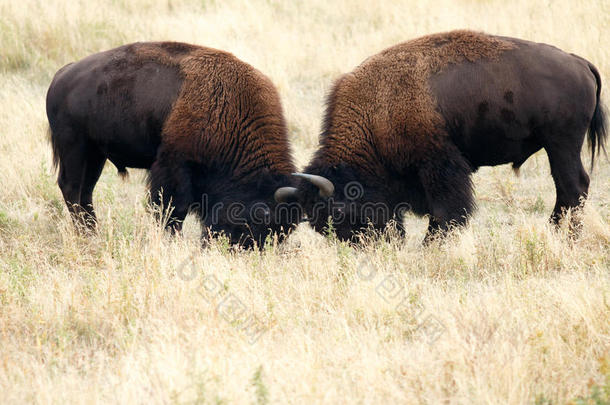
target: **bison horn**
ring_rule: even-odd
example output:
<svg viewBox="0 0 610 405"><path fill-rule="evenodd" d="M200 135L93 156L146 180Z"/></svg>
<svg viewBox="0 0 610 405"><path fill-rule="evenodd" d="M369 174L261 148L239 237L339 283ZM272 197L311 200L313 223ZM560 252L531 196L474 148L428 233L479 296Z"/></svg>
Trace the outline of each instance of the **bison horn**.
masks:
<svg viewBox="0 0 610 405"><path fill-rule="evenodd" d="M331 197L334 193L334 186L332 182L324 177L317 175L308 174L304 173L293 173L294 176L302 178L308 181L319 188L319 195L326 198Z"/></svg>
<svg viewBox="0 0 610 405"><path fill-rule="evenodd" d="M277 203L282 203L291 201L296 199L297 195L298 189L293 187L281 187L276 190L274 194L274 198Z"/></svg>

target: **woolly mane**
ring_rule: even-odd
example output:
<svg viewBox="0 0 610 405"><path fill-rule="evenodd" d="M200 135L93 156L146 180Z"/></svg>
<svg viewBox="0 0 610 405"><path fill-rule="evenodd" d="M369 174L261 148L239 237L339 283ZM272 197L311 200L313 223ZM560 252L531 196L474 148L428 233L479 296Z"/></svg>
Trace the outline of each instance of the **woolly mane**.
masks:
<svg viewBox="0 0 610 405"><path fill-rule="evenodd" d="M437 150L445 141L444 122L437 110L436 102L429 89L429 78L449 65L486 59L496 59L504 52L514 48L514 44L499 38L471 31L453 31L423 37L391 47L367 59L353 71L337 80L327 100L327 110L321 138L322 146L311 165L317 167L344 163L356 166L366 174L377 176L382 174L384 162L400 169Z"/></svg>
<svg viewBox="0 0 610 405"><path fill-rule="evenodd" d="M226 52L209 48L177 43L163 43L156 47L144 47L136 50L139 60L151 60L178 68L184 80L180 92L164 125L162 137L167 146L182 157L207 166L225 168L234 179L249 181L255 178L260 171L265 169L276 174L288 174L294 171L286 126L278 93L269 79L259 71Z"/></svg>

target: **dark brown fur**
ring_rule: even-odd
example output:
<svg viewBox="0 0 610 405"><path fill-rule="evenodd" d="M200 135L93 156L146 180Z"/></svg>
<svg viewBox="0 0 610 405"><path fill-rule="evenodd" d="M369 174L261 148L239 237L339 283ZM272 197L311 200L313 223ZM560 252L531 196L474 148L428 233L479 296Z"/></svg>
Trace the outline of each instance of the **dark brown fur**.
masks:
<svg viewBox="0 0 610 405"><path fill-rule="evenodd" d="M182 89L164 126L163 132L164 150L175 151L190 160L232 166L232 175L236 181L249 181L263 169L286 176L295 170L290 158L286 127L278 94L274 86L266 76L227 53L215 50L201 48L190 52L188 56L180 60L179 68L184 78Z"/></svg>
<svg viewBox="0 0 610 405"><path fill-rule="evenodd" d="M51 140L56 161L59 166L59 183L67 203L75 217L81 216L90 227L96 223L90 195L107 158L116 165L120 173L126 173L125 167L150 168L149 177L152 202L174 209L169 224L178 230L185 215L196 207L201 213L205 231L224 231L234 243L240 241L245 245L263 241L270 231L287 231L290 226L286 219L267 219L265 224L254 225L250 221L248 210L257 202L273 205L272 195L277 186L290 184L289 174L294 171L279 95L270 80L257 70L226 52L188 44L167 43L135 43L91 56L61 69L56 75L47 95L47 111L52 132ZM226 213L230 204L241 204L244 209L238 215ZM211 216L208 210L213 206L222 207Z"/></svg>
<svg viewBox="0 0 610 405"><path fill-rule="evenodd" d="M376 162L380 166L375 168L374 175L384 174L382 168L389 164L399 170L433 152L444 144L448 135L443 129L445 120L437 110L436 101L428 85L429 78L451 64L497 58L501 53L515 47L511 43L482 34L469 31L455 31L450 33L431 35L391 47L367 59L352 72L341 77L335 84L329 98L323 133L323 146L316 158L327 164L352 163L372 170Z"/></svg>
<svg viewBox="0 0 610 405"><path fill-rule="evenodd" d="M596 69L589 63L547 45L467 31L454 31L420 38L391 47L367 59L352 72L344 75L336 82L329 94L319 149L304 172L325 176L335 184L335 194L321 216L312 206L321 204L316 189L304 181L300 184L301 200L316 229L323 230L329 215L340 238L348 238L371 222L376 228L383 228L392 217L401 222L402 216L395 208L407 206L418 214L430 214L429 236L453 223L463 225L474 208L470 174L480 166L512 163L517 168L534 152L544 147L549 154L559 197L552 217L557 220L563 210L577 206L579 197L585 197L589 179L580 162L579 151L588 128L592 145L603 145L605 138L604 120L599 98L600 81ZM371 217L358 212L367 203L385 204L390 215ZM355 202L346 195L344 187L354 181L361 183L363 194ZM338 204L347 207L332 208Z"/></svg>

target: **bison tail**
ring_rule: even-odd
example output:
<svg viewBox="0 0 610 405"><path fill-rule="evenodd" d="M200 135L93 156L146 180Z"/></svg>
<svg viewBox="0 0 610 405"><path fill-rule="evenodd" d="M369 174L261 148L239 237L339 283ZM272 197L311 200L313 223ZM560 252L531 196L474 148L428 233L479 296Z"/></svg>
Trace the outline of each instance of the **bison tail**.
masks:
<svg viewBox="0 0 610 405"><path fill-rule="evenodd" d="M606 113L605 109L601 101L601 79L598 71L593 65L589 64L589 68L595 77L597 86L596 97L596 106L594 112L588 131L589 146L591 151L591 170L593 170L595 155L600 153L603 149L604 154L606 153L605 146L608 135L608 131Z"/></svg>
<svg viewBox="0 0 610 405"><path fill-rule="evenodd" d="M60 157L59 150L59 146L57 141L50 126L48 126L47 129L48 138L50 143L51 143L52 149L52 166L55 171L57 171L59 164Z"/></svg>

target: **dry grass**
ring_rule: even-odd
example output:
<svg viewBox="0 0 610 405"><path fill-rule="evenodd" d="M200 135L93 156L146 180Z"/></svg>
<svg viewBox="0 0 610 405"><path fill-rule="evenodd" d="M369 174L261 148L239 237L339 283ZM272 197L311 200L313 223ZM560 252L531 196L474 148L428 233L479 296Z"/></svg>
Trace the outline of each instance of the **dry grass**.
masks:
<svg viewBox="0 0 610 405"><path fill-rule="evenodd" d="M404 240L374 240L358 250L314 233L303 226L285 245L258 252L230 252L222 240L199 252L197 222L189 217L184 235L173 239L164 234L146 211L143 172L133 171L130 181L122 184L113 167L107 166L93 196L101 219L100 234L86 240L74 234L50 165L50 149L46 141L45 92L53 74L61 65L96 51L137 40L181 40L229 50L269 75L281 91L299 166L305 164L316 146L324 95L334 78L388 45L427 33L466 27L551 43L592 60L610 84L609 25L610 7L608 1L490 1L476 0L425 2L310 1L297 3L274 1L163 1L153 5L142 0L84 1L0 0L0 311L0 403L249 403L521 403L554 404L590 400L608 404L610 392L610 204L610 163L602 158L593 174L582 237L573 243L546 222L554 201L554 190L545 154L537 154L524 165L517 179L508 167L483 168L475 176L479 208L470 226L453 236L445 245L423 248L420 244L427 223L422 219L408 217L409 236ZM244 325L236 301L259 323ZM254 325L266 330L253 345Z"/></svg>

